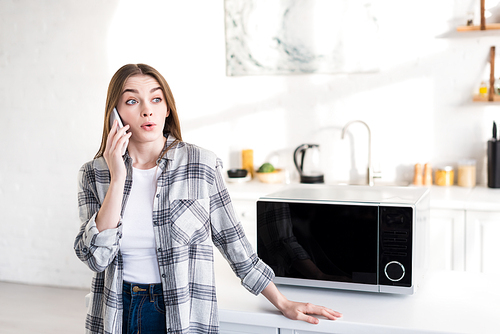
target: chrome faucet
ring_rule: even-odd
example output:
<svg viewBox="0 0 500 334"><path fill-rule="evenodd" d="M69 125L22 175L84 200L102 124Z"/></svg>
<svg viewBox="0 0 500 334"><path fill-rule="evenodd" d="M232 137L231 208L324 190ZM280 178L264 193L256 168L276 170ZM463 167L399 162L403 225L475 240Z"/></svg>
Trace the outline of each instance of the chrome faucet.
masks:
<svg viewBox="0 0 500 334"><path fill-rule="evenodd" d="M376 177L380 178L380 176L379 175L375 176L373 172L371 161L371 132L369 126L364 121L358 120L354 120L349 122L343 127L342 131L341 138L344 139L345 133L348 127L352 124L357 122L362 124L365 125L368 131L368 156L367 177L367 183L370 187L374 185L374 180L373 182L374 177Z"/></svg>

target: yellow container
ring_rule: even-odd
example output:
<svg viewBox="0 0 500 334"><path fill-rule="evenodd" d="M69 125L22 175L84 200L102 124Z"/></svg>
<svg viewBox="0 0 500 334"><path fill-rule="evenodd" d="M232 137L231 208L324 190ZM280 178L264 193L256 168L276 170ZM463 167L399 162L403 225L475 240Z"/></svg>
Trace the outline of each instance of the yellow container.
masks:
<svg viewBox="0 0 500 334"><path fill-rule="evenodd" d="M479 90L479 94L482 96L487 96L488 94L488 85L487 87L486 82L482 81Z"/></svg>
<svg viewBox="0 0 500 334"><path fill-rule="evenodd" d="M453 167L449 166L446 166L442 168L438 168L435 173L435 184L441 186L450 186L454 184L454 172Z"/></svg>
<svg viewBox="0 0 500 334"><path fill-rule="evenodd" d="M252 178L254 177L254 173L253 156L253 150L251 149L244 149L246 150L242 150L242 169L244 169L248 171Z"/></svg>

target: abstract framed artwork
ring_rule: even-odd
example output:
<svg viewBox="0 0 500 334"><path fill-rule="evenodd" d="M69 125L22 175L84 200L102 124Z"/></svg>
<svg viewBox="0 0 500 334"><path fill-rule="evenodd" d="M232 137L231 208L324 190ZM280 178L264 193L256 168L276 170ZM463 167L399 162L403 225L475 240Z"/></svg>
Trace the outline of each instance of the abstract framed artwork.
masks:
<svg viewBox="0 0 500 334"><path fill-rule="evenodd" d="M227 76L315 73L351 73L374 72L378 71L378 26L371 0L225 0L226 58L226 72Z"/></svg>

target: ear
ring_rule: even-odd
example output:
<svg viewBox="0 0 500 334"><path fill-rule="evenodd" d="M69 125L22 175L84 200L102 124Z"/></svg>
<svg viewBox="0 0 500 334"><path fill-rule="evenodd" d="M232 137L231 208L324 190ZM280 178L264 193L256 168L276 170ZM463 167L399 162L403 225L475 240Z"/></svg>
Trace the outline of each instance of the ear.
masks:
<svg viewBox="0 0 500 334"><path fill-rule="evenodd" d="M167 110L166 117L168 117L170 113L170 108L167 107Z"/></svg>

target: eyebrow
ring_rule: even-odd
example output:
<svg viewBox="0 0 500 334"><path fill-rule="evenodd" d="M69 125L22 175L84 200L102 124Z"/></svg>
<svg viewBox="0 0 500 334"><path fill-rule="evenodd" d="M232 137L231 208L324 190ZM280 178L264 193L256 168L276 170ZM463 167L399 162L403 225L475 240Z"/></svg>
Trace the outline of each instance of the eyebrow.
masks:
<svg viewBox="0 0 500 334"><path fill-rule="evenodd" d="M122 95L127 92L130 92L138 94L139 93L138 90L134 89L125 89L122 93ZM158 90L161 90L161 87L155 87L157 88L152 88L150 91L150 93L152 93Z"/></svg>

